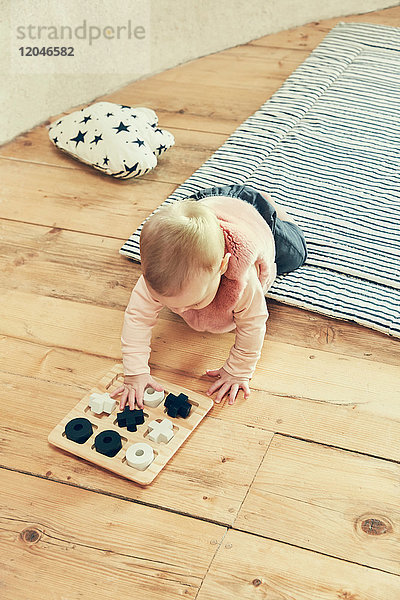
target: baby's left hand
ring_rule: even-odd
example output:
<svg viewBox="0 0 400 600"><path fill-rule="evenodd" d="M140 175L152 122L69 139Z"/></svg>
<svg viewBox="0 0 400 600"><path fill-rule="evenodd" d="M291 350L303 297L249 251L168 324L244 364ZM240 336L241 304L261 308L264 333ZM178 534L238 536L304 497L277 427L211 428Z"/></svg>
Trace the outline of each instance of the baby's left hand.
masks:
<svg viewBox="0 0 400 600"><path fill-rule="evenodd" d="M219 391L215 399L216 403L220 403L224 396L229 393L229 399L228 404L233 404L240 388L244 390L244 398L246 399L250 396L249 380L248 378L240 377L236 377L230 374L222 368L215 370L206 370L206 375L219 378L210 387L206 393L211 396L217 389Z"/></svg>

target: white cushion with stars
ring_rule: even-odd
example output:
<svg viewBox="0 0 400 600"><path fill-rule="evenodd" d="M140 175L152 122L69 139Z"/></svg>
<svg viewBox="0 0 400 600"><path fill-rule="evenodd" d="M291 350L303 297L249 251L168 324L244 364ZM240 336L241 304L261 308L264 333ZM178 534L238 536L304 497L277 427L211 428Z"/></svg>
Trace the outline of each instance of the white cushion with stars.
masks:
<svg viewBox="0 0 400 600"><path fill-rule="evenodd" d="M88 164L108 175L122 179L135 178L145 174L157 165L157 158L167 150L174 145L174 138L170 131L158 128L158 118L155 112L151 109L143 107L133 107L106 102L99 102L65 116L49 125L49 138L55 146L83 162Z"/></svg>

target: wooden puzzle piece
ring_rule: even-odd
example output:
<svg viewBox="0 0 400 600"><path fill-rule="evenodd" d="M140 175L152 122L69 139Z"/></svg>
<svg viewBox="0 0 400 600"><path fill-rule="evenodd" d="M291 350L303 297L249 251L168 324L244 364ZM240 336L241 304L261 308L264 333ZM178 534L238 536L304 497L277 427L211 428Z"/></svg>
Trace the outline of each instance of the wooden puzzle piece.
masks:
<svg viewBox="0 0 400 600"><path fill-rule="evenodd" d="M147 387L144 393L144 398L143 400L145 405L154 408L158 406L159 406L164 399L164 392L157 391L150 387Z"/></svg>
<svg viewBox="0 0 400 600"><path fill-rule="evenodd" d="M104 412L111 414L115 408L117 404L115 400L111 398L110 394L106 393L101 394L95 392L90 395L90 400L89 405L91 410L96 414L100 414Z"/></svg>
<svg viewBox="0 0 400 600"><path fill-rule="evenodd" d="M167 443L171 440L174 435L173 430L173 426L172 422L168 419L163 419L161 422L154 420L149 423L148 424L149 431L148 438L152 441L156 443Z"/></svg>
<svg viewBox="0 0 400 600"><path fill-rule="evenodd" d="M139 442L132 445L128 447L125 458L128 465L138 470L143 471L153 462L154 458L154 452L152 447L148 444L143 442Z"/></svg>

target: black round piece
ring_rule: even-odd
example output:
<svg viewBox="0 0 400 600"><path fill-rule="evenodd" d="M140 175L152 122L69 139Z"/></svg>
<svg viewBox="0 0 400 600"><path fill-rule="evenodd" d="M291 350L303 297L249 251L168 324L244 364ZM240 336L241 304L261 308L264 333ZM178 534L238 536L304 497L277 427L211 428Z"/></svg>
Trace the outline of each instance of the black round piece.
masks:
<svg viewBox="0 0 400 600"><path fill-rule="evenodd" d="M117 431L111 430L105 430L97 435L94 442L96 451L100 453L109 457L114 457L119 451L122 447L122 442L121 437Z"/></svg>
<svg viewBox="0 0 400 600"><path fill-rule="evenodd" d="M79 444L83 444L90 438L93 433L93 428L91 423L88 419L84 418L75 418L68 422L65 428L65 434L68 439L75 442Z"/></svg>

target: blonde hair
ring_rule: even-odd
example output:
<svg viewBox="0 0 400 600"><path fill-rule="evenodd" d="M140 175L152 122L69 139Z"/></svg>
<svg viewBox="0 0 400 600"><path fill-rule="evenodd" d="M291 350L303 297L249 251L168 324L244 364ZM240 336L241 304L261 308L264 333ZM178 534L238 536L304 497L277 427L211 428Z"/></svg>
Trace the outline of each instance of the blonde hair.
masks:
<svg viewBox="0 0 400 600"><path fill-rule="evenodd" d="M211 272L216 269L223 257L225 247L224 236L217 218L211 209L202 203L195 200L185 199L163 207L151 216L143 226L140 237L140 250L143 275L153 289L158 293L165 296L171 296L181 292L188 281L190 277L194 278L201 269Z"/></svg>

